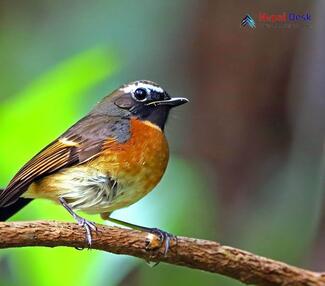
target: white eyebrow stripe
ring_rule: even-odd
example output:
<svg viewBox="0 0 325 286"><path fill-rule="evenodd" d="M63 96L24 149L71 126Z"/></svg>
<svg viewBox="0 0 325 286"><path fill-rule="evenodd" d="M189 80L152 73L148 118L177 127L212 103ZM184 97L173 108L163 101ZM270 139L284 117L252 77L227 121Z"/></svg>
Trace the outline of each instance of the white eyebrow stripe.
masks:
<svg viewBox="0 0 325 286"><path fill-rule="evenodd" d="M142 88L152 90L159 93L163 93L164 91L161 87L154 85L153 85L149 83L146 83L139 81L127 85L127 86L122 87L118 90L120 90L126 93L132 93L138 88Z"/></svg>

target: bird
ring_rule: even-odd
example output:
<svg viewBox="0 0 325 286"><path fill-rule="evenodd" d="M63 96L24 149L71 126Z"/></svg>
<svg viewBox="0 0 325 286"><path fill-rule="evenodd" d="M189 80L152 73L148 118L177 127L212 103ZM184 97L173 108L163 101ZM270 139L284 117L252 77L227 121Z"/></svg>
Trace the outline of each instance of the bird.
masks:
<svg viewBox="0 0 325 286"><path fill-rule="evenodd" d="M85 239L90 249L92 242L92 232L97 230L96 224L80 216L76 211L80 211L90 214L99 214L103 219L132 228L146 231L158 235L165 247L165 254L168 250L171 234L156 228L144 227L119 220L110 217L111 213L118 209L127 207L136 202L152 191L161 179L166 169L169 158L169 149L164 130L171 108L187 103L188 99L181 97L171 97L159 84L146 80L138 80L123 85L97 103L91 111L38 153L21 168L11 180L5 189L0 192L0 221L5 221L34 199L47 199L61 205L69 212L79 225L85 229Z"/></svg>

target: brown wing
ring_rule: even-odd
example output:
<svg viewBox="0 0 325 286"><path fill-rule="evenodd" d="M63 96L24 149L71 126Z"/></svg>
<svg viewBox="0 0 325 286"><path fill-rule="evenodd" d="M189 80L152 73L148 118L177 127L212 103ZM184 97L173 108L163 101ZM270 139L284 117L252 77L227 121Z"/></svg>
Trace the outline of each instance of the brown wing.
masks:
<svg viewBox="0 0 325 286"><path fill-rule="evenodd" d="M36 180L49 175L60 169L74 165L81 164L97 156L101 153L103 144L109 140L116 141L122 138L127 139L125 132L129 130L127 120L123 123L120 118L97 116L92 116L88 116L82 119L56 140L46 147L21 168L11 181L5 190L0 193L0 207L5 207L15 202L26 190L31 183ZM116 129L111 127L122 126L122 128ZM122 132L123 136L119 133Z"/></svg>

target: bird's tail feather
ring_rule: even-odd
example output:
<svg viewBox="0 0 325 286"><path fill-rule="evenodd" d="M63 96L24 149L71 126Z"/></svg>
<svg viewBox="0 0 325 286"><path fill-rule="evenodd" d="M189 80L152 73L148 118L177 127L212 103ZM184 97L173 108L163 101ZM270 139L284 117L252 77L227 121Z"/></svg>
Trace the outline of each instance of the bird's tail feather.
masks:
<svg viewBox="0 0 325 286"><path fill-rule="evenodd" d="M20 210L30 202L33 200L31 199L19 198L17 201L10 205L5 207L0 207L0 221L5 221L8 219ZM4 189L0 189L0 192L4 191L2 190Z"/></svg>

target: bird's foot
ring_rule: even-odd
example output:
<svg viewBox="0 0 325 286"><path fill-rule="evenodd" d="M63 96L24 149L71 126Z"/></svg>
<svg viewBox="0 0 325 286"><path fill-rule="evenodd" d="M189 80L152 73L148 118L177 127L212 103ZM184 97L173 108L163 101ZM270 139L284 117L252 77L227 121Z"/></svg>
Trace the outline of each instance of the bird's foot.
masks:
<svg viewBox="0 0 325 286"><path fill-rule="evenodd" d="M86 241L88 245L88 249L90 249L92 244L92 231L95 231L97 234L98 230L97 227L95 223L87 220L84 218L77 215L69 205L66 200L62 197L61 198L60 196L59 201L65 208L73 217L79 225L85 229L86 233ZM75 247L77 248L75 249L81 250L84 248Z"/></svg>
<svg viewBox="0 0 325 286"><path fill-rule="evenodd" d="M94 231L97 233L98 230L96 224L93 222L86 220L86 219L79 216L76 216L75 218L78 224L79 225L85 229L86 233L86 240L88 245L88 249L90 249L92 244L92 231Z"/></svg>
<svg viewBox="0 0 325 286"><path fill-rule="evenodd" d="M172 234L169 233L164 231L157 228L153 228L149 229L148 227L147 231L154 236L148 236L147 244L146 249L151 251L154 250L159 251L163 246L164 252L163 250L164 257L166 257L171 245L171 241L174 240L176 245L177 243L177 237ZM158 262L153 265L154 267L160 263Z"/></svg>
<svg viewBox="0 0 325 286"><path fill-rule="evenodd" d="M167 232L161 230L157 228L153 228L145 227L133 224L126 222L113 218L106 214L102 215L108 220L114 223L128 227L135 230L144 231L149 233L147 237L146 246L146 250L151 251L155 251L153 256L152 254L152 257L158 256L157 255L163 246L164 247L164 251L163 253L166 257L169 250L171 245L171 241L175 242L172 244L177 245L177 237ZM158 263L154 264L157 265Z"/></svg>

